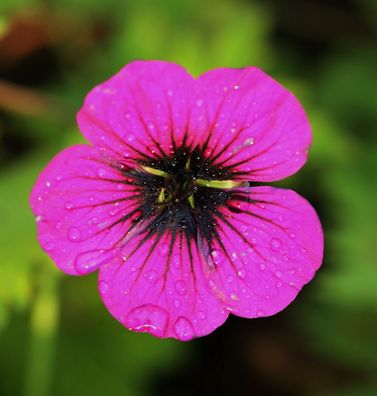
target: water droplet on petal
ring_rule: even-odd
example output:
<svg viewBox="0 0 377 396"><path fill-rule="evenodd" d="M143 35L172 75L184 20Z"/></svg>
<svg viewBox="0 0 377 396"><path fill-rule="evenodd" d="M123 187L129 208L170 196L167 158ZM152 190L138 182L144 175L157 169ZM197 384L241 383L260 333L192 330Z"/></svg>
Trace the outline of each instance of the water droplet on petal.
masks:
<svg viewBox="0 0 377 396"><path fill-rule="evenodd" d="M48 242L44 247L45 251L52 251L54 249L54 245L50 242Z"/></svg>
<svg viewBox="0 0 377 396"><path fill-rule="evenodd" d="M78 242L80 240L81 234L79 229L75 227L70 227L68 231L68 237L71 241L76 242Z"/></svg>
<svg viewBox="0 0 377 396"><path fill-rule="evenodd" d="M272 250L277 251L279 250L281 246L281 242L280 239L276 238L272 238L270 244Z"/></svg>
<svg viewBox="0 0 377 396"><path fill-rule="evenodd" d="M114 256L116 249L107 251L102 249L97 249L85 252L78 255L75 260L74 265L77 271L82 274L86 274L91 272L97 269L104 264L110 261Z"/></svg>
<svg viewBox="0 0 377 396"><path fill-rule="evenodd" d="M106 294L109 289L109 286L107 282L103 281L99 281L98 285L99 293L102 295Z"/></svg>
<svg viewBox="0 0 377 396"><path fill-rule="evenodd" d="M102 168L98 168L96 173L98 177L102 178L105 177L106 173L106 170Z"/></svg>
<svg viewBox="0 0 377 396"><path fill-rule="evenodd" d="M246 274L245 270L242 270L242 269L238 271L238 275L240 278L244 278Z"/></svg>
<svg viewBox="0 0 377 396"><path fill-rule="evenodd" d="M174 299L173 304L175 308L179 308L180 307L180 303L179 300L175 300Z"/></svg>
<svg viewBox="0 0 377 396"><path fill-rule="evenodd" d="M162 256L166 256L169 250L169 245L167 244L162 244L159 249L160 253Z"/></svg>
<svg viewBox="0 0 377 396"><path fill-rule="evenodd" d="M238 295L237 294L233 292L230 296L231 300L236 301L240 300L239 299Z"/></svg>
<svg viewBox="0 0 377 396"><path fill-rule="evenodd" d="M174 286L177 293L177 294L182 295L184 295L185 294L187 290L186 284L183 280L179 280L177 281L176 281Z"/></svg>
<svg viewBox="0 0 377 396"><path fill-rule="evenodd" d="M40 215L39 215L35 217L35 221L38 222L40 222L42 220L42 216Z"/></svg>
<svg viewBox="0 0 377 396"><path fill-rule="evenodd" d="M157 277L157 273L153 270L151 270L147 272L144 275L144 276L148 281L153 282Z"/></svg>
<svg viewBox="0 0 377 396"><path fill-rule="evenodd" d="M64 206L66 210L72 210L74 207L73 203L69 202L66 202Z"/></svg>
<svg viewBox="0 0 377 396"><path fill-rule="evenodd" d="M199 310L198 315L199 319L203 320L206 319L206 314L204 312L200 311Z"/></svg>
<svg viewBox="0 0 377 396"><path fill-rule="evenodd" d="M175 323L174 326L174 331L178 339L182 341L188 341L192 339L195 335L195 333L192 324L187 318L183 317L179 317Z"/></svg>
<svg viewBox="0 0 377 396"><path fill-rule="evenodd" d="M237 256L238 257L236 252L233 252L231 255L231 261L235 262L237 260Z"/></svg>
<svg viewBox="0 0 377 396"><path fill-rule="evenodd" d="M265 313L265 311L261 310L257 310L256 314L259 318L260 317L267 315Z"/></svg>
<svg viewBox="0 0 377 396"><path fill-rule="evenodd" d="M168 322L169 316L166 310L159 306L152 304L146 304L135 308L129 312L124 321L124 325L130 329L139 332L147 332L157 337L163 337L165 333Z"/></svg>

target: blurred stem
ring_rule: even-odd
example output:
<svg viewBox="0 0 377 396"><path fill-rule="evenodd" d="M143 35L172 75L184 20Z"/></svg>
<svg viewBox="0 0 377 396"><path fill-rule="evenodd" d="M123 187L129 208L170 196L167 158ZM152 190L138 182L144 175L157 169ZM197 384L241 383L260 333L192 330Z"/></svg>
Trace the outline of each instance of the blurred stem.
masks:
<svg viewBox="0 0 377 396"><path fill-rule="evenodd" d="M62 120L64 117L63 105L52 98L43 94L35 89L28 88L0 79L0 108L5 110L26 116L39 117L39 118L55 120Z"/></svg>
<svg viewBox="0 0 377 396"><path fill-rule="evenodd" d="M26 368L27 369L24 396L48 396L50 392L53 356L54 356L55 337L58 323L59 303L57 293L57 288L58 280L55 272L47 271L49 272L41 274L38 292L32 309L30 326L31 332L28 360Z"/></svg>

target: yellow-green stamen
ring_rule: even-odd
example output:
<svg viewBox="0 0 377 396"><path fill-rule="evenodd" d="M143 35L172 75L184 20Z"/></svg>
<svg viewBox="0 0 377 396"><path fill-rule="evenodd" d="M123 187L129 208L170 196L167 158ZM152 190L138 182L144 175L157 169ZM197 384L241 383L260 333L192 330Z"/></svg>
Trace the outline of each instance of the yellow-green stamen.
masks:
<svg viewBox="0 0 377 396"><path fill-rule="evenodd" d="M169 174L165 172L158 169L153 168L146 166L141 165L141 168L148 173L158 176L167 177L168 175Z"/></svg>
<svg viewBox="0 0 377 396"><path fill-rule="evenodd" d="M187 198L189 203L192 208L196 208L195 207L194 195L192 194Z"/></svg>
<svg viewBox="0 0 377 396"><path fill-rule="evenodd" d="M212 181L201 179L195 179L193 184L204 187L222 189L229 189L237 187L244 187L248 186L248 183L243 182L239 182L231 180L210 180Z"/></svg>
<svg viewBox="0 0 377 396"><path fill-rule="evenodd" d="M157 200L158 203L164 203L166 199L166 190L165 188L161 188Z"/></svg>

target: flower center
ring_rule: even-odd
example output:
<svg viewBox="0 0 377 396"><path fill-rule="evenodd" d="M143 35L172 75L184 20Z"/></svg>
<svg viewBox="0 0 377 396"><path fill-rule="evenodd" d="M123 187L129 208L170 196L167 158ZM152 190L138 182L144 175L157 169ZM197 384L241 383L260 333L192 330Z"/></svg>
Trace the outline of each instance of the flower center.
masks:
<svg viewBox="0 0 377 396"><path fill-rule="evenodd" d="M218 223L222 216L221 207L232 207L232 195L241 193L240 188L250 184L234 180L235 175L230 168L216 166L214 159L204 155L204 150L199 147L193 149L183 146L176 149L172 155L166 155L162 150L159 156L145 156L136 160L137 165L133 170L125 166L119 168L127 178L127 183L134 185L135 197L135 203L133 211L134 220L132 228L138 227L147 238L156 235L160 238L164 233L170 233L173 241L177 236L196 242L205 239L210 247L211 240L218 237L217 229Z"/></svg>
<svg viewBox="0 0 377 396"><path fill-rule="evenodd" d="M183 169L178 169L175 174L171 174L158 169L152 168L148 166L142 166L142 169L149 174L158 176L164 178L163 186L159 188L158 196L156 201L158 205L163 206L174 204L187 201L188 204L193 208L195 208L195 195L201 187L220 189L230 189L236 187L244 186L244 183L230 180L220 180L202 179L195 177L190 167L191 159L189 157Z"/></svg>

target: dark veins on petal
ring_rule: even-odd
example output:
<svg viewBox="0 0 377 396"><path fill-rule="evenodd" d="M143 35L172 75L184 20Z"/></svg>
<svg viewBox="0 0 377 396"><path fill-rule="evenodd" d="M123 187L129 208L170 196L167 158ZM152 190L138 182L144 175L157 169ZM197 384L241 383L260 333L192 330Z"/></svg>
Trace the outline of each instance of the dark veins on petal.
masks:
<svg viewBox="0 0 377 396"><path fill-rule="evenodd" d="M223 167L216 164L217 157L205 154L206 143L203 147L191 147L184 142L179 147L173 146L174 154L167 154L156 143L158 150L150 154L142 153L134 149L137 157L130 159L110 161L110 165L123 177L123 183L131 187L134 194L131 198L133 203L129 213L107 227L124 222L131 219L132 223L126 234L122 235L114 247L124 248L129 240L138 237L138 242L133 249L127 252L125 259L130 257L149 240L153 242L145 260L147 262L154 249L166 234L170 241L166 270L167 272L175 242L186 240L192 265L192 255L191 248L194 244L206 257L215 244L223 250L225 256L229 258L219 234L222 224L232 229L239 237L253 247L223 213L222 208L226 208L233 213L245 212L236 204L242 202L257 203L263 201L251 201L248 195L244 193L240 187L250 186L251 183L237 181L237 177L240 173L233 170L231 166ZM119 180L108 180L119 183ZM214 263L209 264L216 267Z"/></svg>

